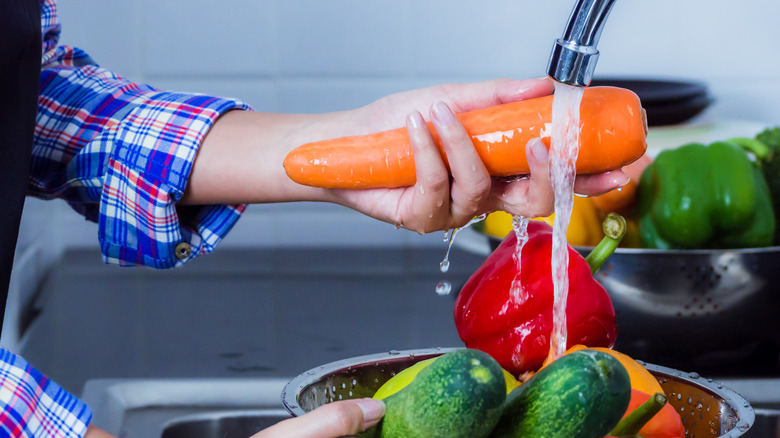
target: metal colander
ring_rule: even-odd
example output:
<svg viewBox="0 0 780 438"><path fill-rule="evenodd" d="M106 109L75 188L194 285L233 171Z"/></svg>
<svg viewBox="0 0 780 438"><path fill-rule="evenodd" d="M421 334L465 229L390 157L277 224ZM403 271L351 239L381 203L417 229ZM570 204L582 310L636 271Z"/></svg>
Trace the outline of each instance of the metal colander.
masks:
<svg viewBox="0 0 780 438"><path fill-rule="evenodd" d="M618 249L595 276L608 292L615 308L619 333L615 348L635 358L676 368L706 370L729 365L750 363L761 351L780 352L780 322L776 310L780 305L780 294L776 293L780 277L780 247L763 248L720 250L674 250Z"/></svg>
<svg viewBox="0 0 780 438"><path fill-rule="evenodd" d="M396 351L347 359L324 365L305 372L291 380L283 389L282 397L285 408L294 416L300 416L324 404L338 400L371 397L383 383L402 370L420 361L446 353L455 348L436 348L431 349ZM680 412L686 431L686 438L697 438L712 437L729 438L742 436L752 426L755 419L755 411L743 397L719 383L702 377L695 373L686 373L670 368L648 364L642 364L657 378L668 398L670 404Z"/></svg>

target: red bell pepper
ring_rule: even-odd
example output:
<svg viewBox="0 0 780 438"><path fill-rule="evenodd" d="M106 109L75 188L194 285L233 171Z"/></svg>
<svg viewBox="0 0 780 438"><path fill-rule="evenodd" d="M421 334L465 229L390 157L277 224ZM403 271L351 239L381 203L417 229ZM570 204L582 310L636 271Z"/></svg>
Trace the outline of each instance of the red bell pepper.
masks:
<svg viewBox="0 0 780 438"><path fill-rule="evenodd" d="M455 309L455 323L460 337L468 347L485 351L498 361L504 369L517 376L529 371L535 371L542 365L550 350L550 337L553 326L552 313L554 292L551 269L552 227L535 219L528 224L528 239L522 250L520 267L522 288L527 299L521 303L514 299L510 288L518 268L514 257L517 239L514 233L509 233L473 275L467 281L457 297ZM625 231L625 219L616 215L619 221L619 236L609 237L593 250L588 261L569 245L569 290L566 310L567 320L567 347L579 344L595 347L612 347L617 333L614 307L606 291L593 277L591 264L594 272L613 251Z"/></svg>

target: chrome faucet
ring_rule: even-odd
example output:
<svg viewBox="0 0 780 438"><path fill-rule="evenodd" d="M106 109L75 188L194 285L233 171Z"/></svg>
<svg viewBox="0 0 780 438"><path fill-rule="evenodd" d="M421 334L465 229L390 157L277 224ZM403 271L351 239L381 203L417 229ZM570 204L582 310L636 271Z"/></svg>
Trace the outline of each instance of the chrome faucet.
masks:
<svg viewBox="0 0 780 438"><path fill-rule="evenodd" d="M554 44L548 65L548 75L559 82L576 86L584 87L590 84L599 54L597 46L604 24L615 0L577 0L563 34Z"/></svg>

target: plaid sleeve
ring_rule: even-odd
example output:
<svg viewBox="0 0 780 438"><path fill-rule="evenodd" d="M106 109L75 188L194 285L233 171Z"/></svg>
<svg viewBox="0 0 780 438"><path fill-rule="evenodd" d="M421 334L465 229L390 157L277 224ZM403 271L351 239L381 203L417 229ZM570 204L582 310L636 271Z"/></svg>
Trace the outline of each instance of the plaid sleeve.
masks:
<svg viewBox="0 0 780 438"><path fill-rule="evenodd" d="M214 122L227 111L250 108L240 101L201 95L158 91L150 86L133 83L109 71L93 65L78 66L68 62L60 64L51 63L42 69L29 192L44 199L62 198L88 219L98 223L98 235L104 260L109 263L125 266L140 265L158 268L168 268L180 265L198 255L210 252L229 231L245 209L245 205L212 205L193 207L177 207L176 202L184 192L199 145ZM71 55L70 60L85 58Z"/></svg>
<svg viewBox="0 0 780 438"><path fill-rule="evenodd" d="M30 365L22 358L0 347L0 436L27 438L68 438L83 437L91 420L92 414L88 406L50 380Z"/></svg>

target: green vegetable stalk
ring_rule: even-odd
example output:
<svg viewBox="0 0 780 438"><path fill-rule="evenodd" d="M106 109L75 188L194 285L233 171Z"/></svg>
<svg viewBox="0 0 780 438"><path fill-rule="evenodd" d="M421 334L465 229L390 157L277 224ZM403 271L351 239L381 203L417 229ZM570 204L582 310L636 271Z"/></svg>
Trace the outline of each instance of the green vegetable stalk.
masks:
<svg viewBox="0 0 780 438"><path fill-rule="evenodd" d="M627 230L627 226L625 218L617 213L611 212L606 217L602 223L602 229L604 237L597 246L593 248L586 258L586 261L590 267L592 275L596 273L611 254L616 250Z"/></svg>

